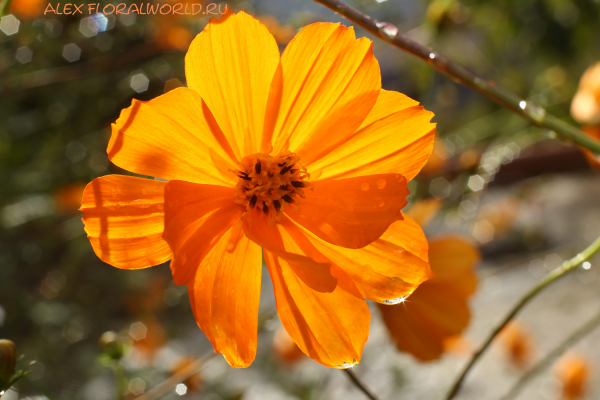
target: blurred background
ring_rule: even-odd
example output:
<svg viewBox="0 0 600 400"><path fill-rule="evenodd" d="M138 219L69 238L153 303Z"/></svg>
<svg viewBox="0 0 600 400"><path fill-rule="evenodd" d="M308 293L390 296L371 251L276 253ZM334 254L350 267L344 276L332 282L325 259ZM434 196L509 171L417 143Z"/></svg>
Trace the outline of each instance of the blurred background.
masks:
<svg viewBox="0 0 600 400"><path fill-rule="evenodd" d="M130 174L110 163L105 152L111 124L133 99L148 100L185 84L184 56L191 39L207 25L208 16L138 15L44 15L46 0L12 0L0 21L0 337L14 340L26 361L37 360L28 376L2 398L109 400L118 398L118 390L127 400L136 398L213 349L194 321L185 287L174 287L167 264L141 271L122 271L105 264L95 256L83 230L79 208L83 188L92 179L109 173ZM384 89L403 92L434 112L437 128L435 149L428 164L412 183L409 210L419 214L429 237L458 233L478 247L484 257L477 269L478 290L466 299L472 312L469 325L437 359L424 363L406 352L398 352L374 304L371 333L360 364L353 370L380 399L440 399L472 352L506 312L539 278L600 236L600 185L592 163L577 147L562 142L466 88L434 72L429 66L374 38L374 52L380 63ZM349 4L378 19L396 24L402 33L433 48L572 124L569 108L584 69L600 59L600 0L347 0ZM361 399L365 398L339 370L330 370L296 353L277 317L268 274L263 274L257 360L247 370L233 370L219 357L210 360L201 373L170 389L161 399ZM600 277L596 277L597 258L546 290L518 316L518 322L496 342L470 375L458 399L500 399L528 370L600 310ZM574 345L565 359L542 370L515 399L600 398L600 332L596 330ZM250 13L267 25L282 49L301 27L319 21L349 22L310 0L232 0L213 4ZM359 27L357 37L366 36Z"/></svg>

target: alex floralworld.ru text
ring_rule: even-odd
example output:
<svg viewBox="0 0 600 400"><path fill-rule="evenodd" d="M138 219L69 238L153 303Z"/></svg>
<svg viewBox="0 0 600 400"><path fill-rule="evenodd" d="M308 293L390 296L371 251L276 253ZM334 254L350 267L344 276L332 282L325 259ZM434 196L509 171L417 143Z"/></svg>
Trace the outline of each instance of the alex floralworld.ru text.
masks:
<svg viewBox="0 0 600 400"><path fill-rule="evenodd" d="M198 3L189 4L187 3L162 4L158 3L132 4L121 3L114 5L113 4L101 5L100 3L82 4L64 3L61 7L61 3L57 3L55 7L49 3L46 8L44 15L51 14L61 15L92 14L137 14L141 15L162 14L180 14L184 15L209 14L224 14L227 9L227 5L218 5L214 3L208 4L204 10L202 10L202 4Z"/></svg>

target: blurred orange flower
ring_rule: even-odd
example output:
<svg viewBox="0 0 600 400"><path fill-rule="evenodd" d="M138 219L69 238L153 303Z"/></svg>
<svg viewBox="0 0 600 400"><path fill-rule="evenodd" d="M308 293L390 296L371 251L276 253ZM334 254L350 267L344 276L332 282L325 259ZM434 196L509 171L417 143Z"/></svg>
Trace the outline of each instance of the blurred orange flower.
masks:
<svg viewBox="0 0 600 400"><path fill-rule="evenodd" d="M41 17L43 14L48 2L43 0L12 0L10 3L9 10L11 13L23 19L35 19Z"/></svg>
<svg viewBox="0 0 600 400"><path fill-rule="evenodd" d="M304 357L304 354L294 341L283 327L281 327L276 330L273 340L272 349L278 361L285 365L290 365L300 360Z"/></svg>
<svg viewBox="0 0 600 400"><path fill-rule="evenodd" d="M499 343L503 351L507 356L510 363L520 368L525 367L533 357L534 347L531 335L521 324L515 321L512 321L502 330L499 336Z"/></svg>
<svg viewBox="0 0 600 400"><path fill-rule="evenodd" d="M562 399L567 400L574 400L583 398L586 392L587 387L591 380L592 366L588 359L578 354L572 353L567 353L557 361L554 367L554 373L563 386Z"/></svg>
<svg viewBox="0 0 600 400"><path fill-rule="evenodd" d="M422 227L425 228L431 221L436 215L443 205L442 201L433 197L423 199L419 200L412 204L406 214L411 217L414 221Z"/></svg>
<svg viewBox="0 0 600 400"><path fill-rule="evenodd" d="M187 286L196 320L215 348L233 367L247 367L256 355L259 296L263 253L274 287L278 313L284 327L304 353L328 367L346 368L358 362L369 333L370 313L364 298L384 302L406 296L432 275L426 256L427 242L419 226L399 211L406 205L407 182L417 174L430 154L436 125L429 122L433 115L401 93L382 90L379 67L368 38L356 39L353 29L332 22L307 25L290 43L281 57L275 39L260 22L242 12L236 15L230 12L212 21L194 40L185 58L188 88L178 88L148 102L135 101L114 124L108 148L109 159L121 168L170 182L116 175L94 179L85 190L82 206L85 228L96 254L107 263L125 269L144 268L171 260L174 283Z"/></svg>
<svg viewBox="0 0 600 400"><path fill-rule="evenodd" d="M597 62L588 68L582 76L580 80L579 87L571 103L571 114L574 119L583 124L591 125L600 123L600 62Z"/></svg>
<svg viewBox="0 0 600 400"><path fill-rule="evenodd" d="M398 350L409 353L421 361L431 361L439 358L451 344L448 340L463 331L468 325L470 318L468 299L476 291L477 281L474 269L481 257L478 249L461 237L446 236L429 241L429 262L436 277L424 283L403 303L391 306L379 304L384 322Z"/></svg>
<svg viewBox="0 0 600 400"><path fill-rule="evenodd" d="M138 352L137 356L143 364L147 364L151 363L158 350L159 350L166 344L167 340L166 332L159 320L154 317L143 318L141 322L144 328L141 328L143 334L137 332L131 337L134 339L133 348Z"/></svg>

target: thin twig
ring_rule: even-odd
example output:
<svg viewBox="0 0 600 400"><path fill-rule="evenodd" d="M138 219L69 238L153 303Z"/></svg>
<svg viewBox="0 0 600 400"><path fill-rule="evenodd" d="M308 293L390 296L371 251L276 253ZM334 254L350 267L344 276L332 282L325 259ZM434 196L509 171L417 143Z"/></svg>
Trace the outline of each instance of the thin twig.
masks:
<svg viewBox="0 0 600 400"><path fill-rule="evenodd" d="M600 249L600 237L583 251L550 272L545 276L513 307L509 313L495 328L491 333L477 352L472 357L460 375L455 382L446 398L448 400L453 399L460 389L462 383L473 366L479 359L495 338L502 330L527 303L536 295L547 286L576 268L576 267L585 262L595 255Z"/></svg>
<svg viewBox="0 0 600 400"><path fill-rule="evenodd" d="M369 399L374 400L378 400L376 396L360 381L354 372L351 368L348 368L343 370L348 376L350 380L354 383L354 385L364 393Z"/></svg>
<svg viewBox="0 0 600 400"><path fill-rule="evenodd" d="M568 349L594 330L600 325L600 312L598 314L578 329L563 342L527 372L501 400L510 400L515 399L517 395L529 382L532 379L540 373Z"/></svg>
<svg viewBox="0 0 600 400"><path fill-rule="evenodd" d="M600 155L600 142L593 139L576 128L549 114L542 108L525 100L513 93L500 87L493 81L489 81L480 77L461 65L452 61L446 56L418 43L407 37L400 34L398 28L392 24L378 21L362 13L338 0L314 0L348 19L381 39L414 56L426 62L439 72L448 76L456 82L466 86L476 91L508 109L525 118L538 127L555 132L563 138L571 141Z"/></svg>
<svg viewBox="0 0 600 400"><path fill-rule="evenodd" d="M152 389L138 397L134 400L154 400L159 398L173 389L179 384L196 374L206 367L212 360L214 360L219 353L210 353L199 358L161 383L156 386Z"/></svg>

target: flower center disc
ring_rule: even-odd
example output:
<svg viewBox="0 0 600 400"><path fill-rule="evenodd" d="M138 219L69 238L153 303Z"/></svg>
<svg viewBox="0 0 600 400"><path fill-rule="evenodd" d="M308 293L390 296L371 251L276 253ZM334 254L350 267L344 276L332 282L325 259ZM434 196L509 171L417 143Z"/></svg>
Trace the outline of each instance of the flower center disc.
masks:
<svg viewBox="0 0 600 400"><path fill-rule="evenodd" d="M235 189L235 202L244 206L248 212L257 207L272 222L277 222L286 206L299 205L299 198L305 198L303 188L310 186L308 182L309 176L305 168L298 163L300 159L295 153L286 153L274 157L266 154L258 153L243 158L239 165L239 170L235 171L239 179Z"/></svg>

